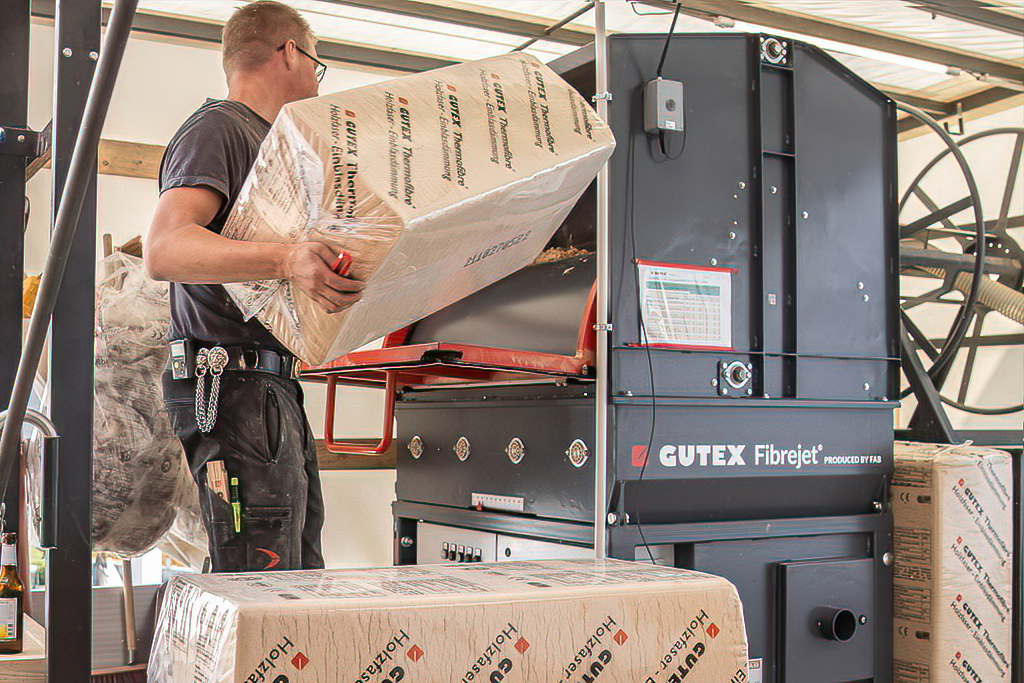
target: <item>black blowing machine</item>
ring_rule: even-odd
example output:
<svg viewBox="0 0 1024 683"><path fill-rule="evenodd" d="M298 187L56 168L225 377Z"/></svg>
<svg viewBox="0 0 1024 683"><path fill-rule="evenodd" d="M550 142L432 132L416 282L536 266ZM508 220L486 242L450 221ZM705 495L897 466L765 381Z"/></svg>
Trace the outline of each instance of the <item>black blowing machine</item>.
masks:
<svg viewBox="0 0 1024 683"><path fill-rule="evenodd" d="M660 84L652 87L665 36L615 35L607 39L607 94L592 49L571 54L551 64L586 97L608 98L608 120L619 144L609 164L607 194L587 191L555 240L576 255L528 267L387 339L383 348L356 352L309 372L337 383L385 387L396 424L395 562L402 564L585 557L602 550L612 557L691 568L725 576L736 585L743 602L750 649L750 680L765 683L891 682L892 650L892 523L887 500L899 366L897 289L896 122L894 103L817 48L771 35L691 34L671 38ZM600 258L608 268L608 318L596 316ZM596 248L595 228L605 219L608 251ZM596 352L604 334L608 353ZM335 449L349 448L329 435Z"/></svg>

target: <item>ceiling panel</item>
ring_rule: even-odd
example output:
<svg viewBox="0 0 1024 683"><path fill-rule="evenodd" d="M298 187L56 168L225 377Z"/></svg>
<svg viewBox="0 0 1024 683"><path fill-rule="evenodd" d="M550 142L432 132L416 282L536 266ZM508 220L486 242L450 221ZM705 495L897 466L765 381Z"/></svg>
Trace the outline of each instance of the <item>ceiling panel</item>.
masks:
<svg viewBox="0 0 1024 683"><path fill-rule="evenodd" d="M859 0L855 2L834 0L755 0L754 4L795 12L937 44L1009 61L1024 61L1024 41L1021 37L941 16L934 16L927 12L917 9L903 0ZM1017 10L1020 14L1022 5L1018 2Z"/></svg>
<svg viewBox="0 0 1024 683"><path fill-rule="evenodd" d="M398 50L450 60L470 60L501 54L523 44L525 36L386 11L389 0L378 0L380 9L348 6L344 0L286 0L302 11L322 40L362 44L387 51ZM915 9L905 0L703 0L701 7L724 8L753 5L770 10L802 14L819 20L923 42L1024 66L1024 40L1011 34ZM732 27L720 28L709 20L682 14L677 21L676 32L766 31L816 43L862 77L882 89L947 102L987 87L969 74L947 75L945 65L920 61L837 42L736 22ZM581 0L415 0L416 7L433 6L510 18L549 27L589 5ZM624 0L606 0L607 25L610 32L666 33L671 20L670 11ZM244 0L140 0L140 10L223 23ZM542 60L551 60L575 49L572 45L540 39L528 49ZM566 28L592 33L595 12L589 11L569 23ZM992 0L988 3L1021 15L1022 0Z"/></svg>

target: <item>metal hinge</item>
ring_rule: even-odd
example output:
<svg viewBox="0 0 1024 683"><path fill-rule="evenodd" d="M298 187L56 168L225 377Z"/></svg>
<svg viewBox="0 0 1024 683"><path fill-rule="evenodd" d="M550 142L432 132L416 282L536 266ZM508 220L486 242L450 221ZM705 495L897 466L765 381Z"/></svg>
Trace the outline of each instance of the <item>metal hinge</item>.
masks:
<svg viewBox="0 0 1024 683"><path fill-rule="evenodd" d="M41 152L40 143L40 134L32 129L9 126L0 126L0 155L19 156L33 159L39 156Z"/></svg>
<svg viewBox="0 0 1024 683"><path fill-rule="evenodd" d="M602 93L598 93L592 96L592 101L596 103L596 102L600 100L613 101L613 94L610 92L604 92Z"/></svg>

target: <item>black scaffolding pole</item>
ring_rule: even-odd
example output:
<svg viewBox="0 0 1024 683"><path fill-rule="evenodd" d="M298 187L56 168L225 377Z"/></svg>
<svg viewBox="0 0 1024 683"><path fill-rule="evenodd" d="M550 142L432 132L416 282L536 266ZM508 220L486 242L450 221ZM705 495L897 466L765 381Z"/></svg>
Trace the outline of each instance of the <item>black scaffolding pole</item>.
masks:
<svg viewBox="0 0 1024 683"><path fill-rule="evenodd" d="M57 469L56 543L47 558L47 680L63 683L88 683L91 673L91 521L93 385L93 329L95 280L96 156L99 139L138 0L118 0L110 20L102 54L99 46L101 0L60 0L56 13L53 149L53 226L51 244L35 307L18 366L0 442L0 483L8 481L17 461L20 434L34 377L52 317L51 365L52 417L58 431L67 438Z"/></svg>
<svg viewBox="0 0 1024 683"><path fill-rule="evenodd" d="M3 19L0 23L0 64L4 65L0 86L0 197L0 396L8 396L14 385L22 339L22 283L24 272L24 238L26 202L26 159L32 155L29 150L35 145L26 144L25 138L35 138L27 129L28 101L30 10L30 0L10 0L4 3ZM18 529L21 513L19 505L20 481L20 468L16 467L6 487L6 515L4 531Z"/></svg>

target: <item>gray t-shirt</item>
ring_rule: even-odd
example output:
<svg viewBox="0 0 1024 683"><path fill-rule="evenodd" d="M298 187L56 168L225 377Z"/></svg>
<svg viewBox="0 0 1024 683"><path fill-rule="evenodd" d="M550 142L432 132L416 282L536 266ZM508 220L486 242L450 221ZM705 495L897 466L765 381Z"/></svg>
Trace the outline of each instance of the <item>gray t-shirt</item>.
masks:
<svg viewBox="0 0 1024 683"><path fill-rule="evenodd" d="M159 171L159 193L178 187L202 187L214 190L226 200L207 229L220 233L245 180L256 159L260 145L270 129L270 124L245 105L237 101L208 99L179 129L168 144ZM247 322L222 285L172 284L170 288L171 339L191 338L202 342L268 348L284 352L284 348L255 317Z"/></svg>

